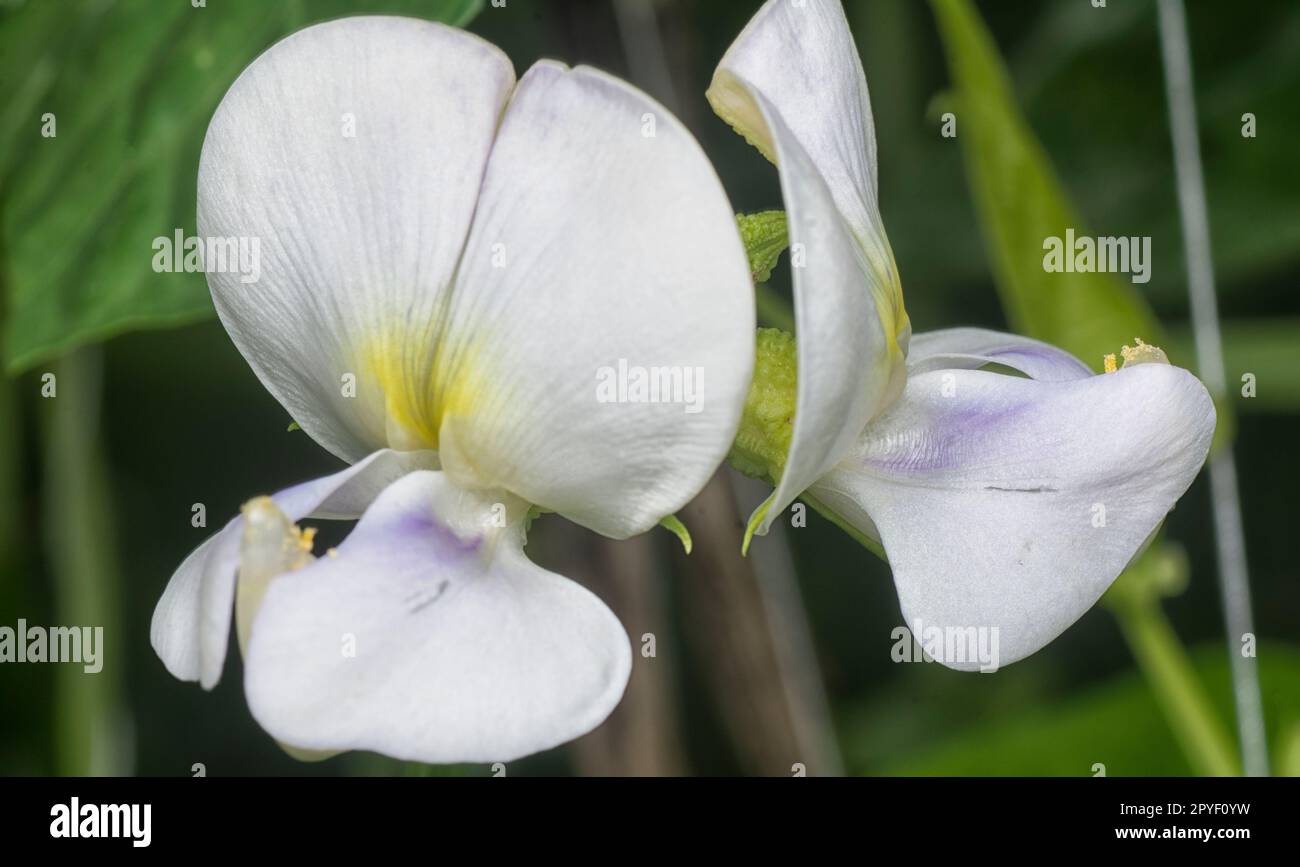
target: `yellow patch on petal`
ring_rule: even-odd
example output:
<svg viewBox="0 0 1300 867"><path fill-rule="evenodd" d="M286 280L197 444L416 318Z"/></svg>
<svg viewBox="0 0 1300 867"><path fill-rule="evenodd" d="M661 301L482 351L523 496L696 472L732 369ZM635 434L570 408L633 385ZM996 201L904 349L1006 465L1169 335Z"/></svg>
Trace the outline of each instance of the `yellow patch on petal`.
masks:
<svg viewBox="0 0 1300 867"><path fill-rule="evenodd" d="M872 288L881 326L887 341L888 359L891 369L887 387L876 409L877 414L896 400L901 393L906 381L906 356L912 330L909 316L905 310L902 287L892 255L885 241L886 251L889 259L887 263L871 262L877 278Z"/></svg>
<svg viewBox="0 0 1300 867"><path fill-rule="evenodd" d="M470 415L483 399L487 378L480 363L482 356L473 345L450 346L431 333L420 338L391 336L374 341L362 351L362 367L371 381L377 383L383 397L389 447L401 450L431 449L439 450L443 427L448 419ZM420 348L436 343L436 349L426 352Z"/></svg>

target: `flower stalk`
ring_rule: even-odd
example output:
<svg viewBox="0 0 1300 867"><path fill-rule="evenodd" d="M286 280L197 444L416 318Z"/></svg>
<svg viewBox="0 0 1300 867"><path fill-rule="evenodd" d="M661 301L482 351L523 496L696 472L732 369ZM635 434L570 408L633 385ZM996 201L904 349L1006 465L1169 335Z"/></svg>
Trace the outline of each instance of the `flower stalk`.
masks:
<svg viewBox="0 0 1300 867"><path fill-rule="evenodd" d="M112 508L105 465L100 450L99 424L102 374L99 348L87 348L62 357L55 370L57 390L50 400L45 468L45 517L47 554L54 579L56 623L69 626L103 627L102 670L89 675L79 666L59 666L56 685L55 738L56 772L61 775L119 775L130 772L131 759L123 725L125 714L120 698L123 649L118 601L121 597L113 543Z"/></svg>
<svg viewBox="0 0 1300 867"><path fill-rule="evenodd" d="M1157 4L1160 35L1188 278L1188 285L1199 370L1216 401L1223 400L1227 392L1213 268L1209 222L1200 157L1190 51L1183 5L1179 0L1162 0ZM1267 776L1269 763L1256 659L1239 653L1239 641L1254 633L1248 566L1235 461L1230 447L1219 449L1210 459L1209 470L1221 588L1238 723L1238 732L1248 776Z"/></svg>
<svg viewBox="0 0 1300 867"><path fill-rule="evenodd" d="M1212 707L1186 652L1155 597L1126 597L1113 594L1107 598L1142 672L1194 771L1201 776L1235 776L1241 773L1227 730Z"/></svg>

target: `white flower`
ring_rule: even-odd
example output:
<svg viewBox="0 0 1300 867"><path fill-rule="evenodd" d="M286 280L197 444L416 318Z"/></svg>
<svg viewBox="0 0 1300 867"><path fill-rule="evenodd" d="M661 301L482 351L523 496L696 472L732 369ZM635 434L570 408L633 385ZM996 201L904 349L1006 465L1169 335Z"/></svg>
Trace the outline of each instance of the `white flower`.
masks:
<svg viewBox="0 0 1300 867"><path fill-rule="evenodd" d="M687 502L714 472L732 441L752 370L754 311L746 258L721 184L692 137L666 110L632 87L595 70L540 61L517 84L510 63L495 47L456 29L410 19L363 16L310 27L271 47L234 82L210 123L199 169L198 226L201 236L260 238L261 278L250 285L234 273L208 273L220 320L261 381L309 435L352 467L258 500L190 555L171 580L153 616L152 644L173 675L211 688L220 678L236 596L250 710L269 734L302 752L366 749L426 762L507 760L564 742L596 726L618 702L631 669L630 641L614 615L585 588L533 565L523 553L525 515L533 504L617 539L643 532ZM597 372L622 360L650 369L673 364L707 372L698 412L670 402L598 402ZM315 560L299 519L362 517L338 550Z"/></svg>
<svg viewBox="0 0 1300 867"><path fill-rule="evenodd" d="M1216 421L1212 401L1195 376L1165 363L1144 363L1100 376L1062 350L1029 339L977 329L958 329L911 336L898 275L877 205L876 147L866 81L842 8L833 0L768 0L723 57L708 93L715 110L779 167L791 241L797 333L797 395L791 442L775 492L750 521L759 534L801 493L829 508L860 533L884 544L907 624L918 620L948 629L998 629L1004 665L1037 651L1089 609L1141 547L1192 481L1205 459ZM991 363L1020 371L1024 377L978 369ZM974 669L978 661L941 660L955 668Z"/></svg>

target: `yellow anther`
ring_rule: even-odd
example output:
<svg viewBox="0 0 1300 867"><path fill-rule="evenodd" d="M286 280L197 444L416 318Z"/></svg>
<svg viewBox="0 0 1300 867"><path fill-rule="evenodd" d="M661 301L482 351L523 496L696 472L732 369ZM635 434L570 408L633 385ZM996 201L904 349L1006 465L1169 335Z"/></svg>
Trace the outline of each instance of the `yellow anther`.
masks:
<svg viewBox="0 0 1300 867"><path fill-rule="evenodd" d="M296 525L290 525L287 533L283 539L283 551L297 551L305 553L311 553L317 531L315 527L300 528Z"/></svg>
<svg viewBox="0 0 1300 867"><path fill-rule="evenodd" d="M1126 367L1131 364L1152 363L1170 364L1167 356L1160 348L1146 343L1141 338L1135 337L1136 346L1132 347L1126 345L1121 348L1121 354L1123 358L1123 366Z"/></svg>
<svg viewBox="0 0 1300 867"><path fill-rule="evenodd" d="M1105 373L1115 373L1117 370L1116 355L1112 353L1110 354L1106 354L1103 359Z"/></svg>

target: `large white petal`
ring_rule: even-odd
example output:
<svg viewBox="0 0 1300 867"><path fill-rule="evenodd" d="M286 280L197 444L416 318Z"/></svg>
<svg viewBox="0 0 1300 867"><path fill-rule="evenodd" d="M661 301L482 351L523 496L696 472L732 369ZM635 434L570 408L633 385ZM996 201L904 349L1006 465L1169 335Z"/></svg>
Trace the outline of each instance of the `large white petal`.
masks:
<svg viewBox="0 0 1300 867"><path fill-rule="evenodd" d="M461 484L506 489L609 536L622 537L643 531L688 501L712 474L731 446L751 377L754 348L754 306L747 262L726 196L708 160L690 134L668 111L628 85L595 70L542 62L522 78L502 123L452 300L444 348L447 376L438 386L445 395L439 447L445 469ZM602 378L619 379L620 362L629 370L626 380L659 369L671 374L659 401L601 402Z"/></svg>
<svg viewBox="0 0 1300 867"><path fill-rule="evenodd" d="M533 565L523 554L519 524L490 530L492 504L457 489L444 473L416 472L382 493L335 554L271 581L253 624L246 662L245 690L253 716L278 740L312 750L368 749L402 759L426 762L507 761L563 743L596 727L619 701L631 669L630 641L616 617L591 593L574 582Z"/></svg>
<svg viewBox="0 0 1300 867"><path fill-rule="evenodd" d="M175 571L155 609L151 623L151 645L172 675L186 681L198 680L206 690L218 683L225 659L233 609L244 519L239 515L192 552ZM291 487L271 496L279 508L294 522L305 517L355 519L388 484L413 469L436 466L436 456L429 452L397 452L382 450L340 472Z"/></svg>
<svg viewBox="0 0 1300 867"><path fill-rule="evenodd" d="M906 333L899 343L874 296L866 288L870 279L861 251L835 210L826 186L799 145L783 133L784 123L778 114L768 113L768 127L775 131L792 252L797 348L797 396L791 441L783 473L772 496L751 519L751 525L762 535L789 503L845 455L868 421L896 398L905 379L904 352ZM756 93L755 102L766 108L766 100Z"/></svg>
<svg viewBox="0 0 1300 867"><path fill-rule="evenodd" d="M436 23L402 18L360 16L319 24L293 34L261 55L233 84L214 115L203 146L198 181L198 230L203 237L244 238L258 242L260 273L255 283L235 272L209 272L208 280L220 319L264 385L312 437L341 458L352 461L388 444L402 448L431 447L437 432L427 414L441 310L465 240L497 123L515 80L510 63L500 51L476 37ZM355 377L355 398L345 395L347 375Z"/></svg>
<svg viewBox="0 0 1300 867"><path fill-rule="evenodd" d="M877 160L873 120L865 74L839 0L808 0L802 4L784 0L769 0L753 17L719 62L707 95L716 112L771 160L782 166L777 132L769 127L767 112L752 99L759 93L786 123L786 134L798 142L825 181L841 214L858 237L884 241L877 204Z"/></svg>
<svg viewBox="0 0 1300 867"><path fill-rule="evenodd" d="M926 627L997 629L1002 665L1036 652L1090 608L1135 554L1194 479L1206 456L1215 426L1215 410L1203 385L1185 370L1162 364L1144 364L1084 379L1048 383L982 371L938 370L911 378L899 402L867 429L855 452L815 486L811 493L853 523L858 512L870 516L887 552L907 624L919 618ZM942 660L962 670L979 666L969 661Z"/></svg>
<svg viewBox="0 0 1300 867"><path fill-rule="evenodd" d="M1095 372L1070 353L1044 342L1025 337L979 328L962 327L919 333L911 338L907 362L909 376L940 369L977 369L986 365L1000 365L1014 369L1034 379L1042 381L1058 381L1087 378Z"/></svg>
<svg viewBox="0 0 1300 867"><path fill-rule="evenodd" d="M789 227L798 347L798 397L791 442L784 472L771 499L751 518L751 527L761 534L790 502L843 456L866 423L897 397L906 376L904 362L910 330L896 267L877 207L875 141L866 81L840 4L815 0L802 4L772 0L760 10L724 56L708 93L715 110L778 165Z"/></svg>

